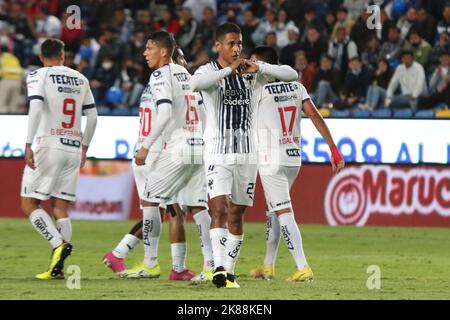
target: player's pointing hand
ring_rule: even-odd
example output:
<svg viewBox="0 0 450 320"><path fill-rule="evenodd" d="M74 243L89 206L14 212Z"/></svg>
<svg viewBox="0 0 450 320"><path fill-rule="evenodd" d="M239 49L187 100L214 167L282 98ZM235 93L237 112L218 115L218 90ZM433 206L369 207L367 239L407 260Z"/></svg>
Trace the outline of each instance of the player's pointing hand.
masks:
<svg viewBox="0 0 450 320"><path fill-rule="evenodd" d="M145 164L145 161L147 157L149 150L143 147L142 147L136 152L135 157L135 161L136 165L141 166Z"/></svg>

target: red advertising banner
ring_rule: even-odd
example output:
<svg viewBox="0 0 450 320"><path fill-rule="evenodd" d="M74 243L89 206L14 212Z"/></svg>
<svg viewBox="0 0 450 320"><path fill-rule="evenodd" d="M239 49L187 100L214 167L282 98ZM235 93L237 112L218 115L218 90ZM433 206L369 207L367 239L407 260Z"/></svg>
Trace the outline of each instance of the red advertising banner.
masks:
<svg viewBox="0 0 450 320"><path fill-rule="evenodd" d="M405 226L450 227L450 167L443 165L400 166L396 165L348 165L340 174L333 176L329 164L304 164L291 191L292 201L297 221L303 224L355 225ZM20 185L24 162L20 159L0 159L0 175L3 182L0 186L0 216L24 217L20 210ZM259 181L256 190L254 207L246 210L245 221L256 222L265 222L265 207L264 196ZM128 217L136 219L140 218L139 202L134 183L130 183L131 204ZM119 186L111 183L108 188L122 188L121 194L126 193L123 189L123 183ZM98 179L92 179L93 184Z"/></svg>

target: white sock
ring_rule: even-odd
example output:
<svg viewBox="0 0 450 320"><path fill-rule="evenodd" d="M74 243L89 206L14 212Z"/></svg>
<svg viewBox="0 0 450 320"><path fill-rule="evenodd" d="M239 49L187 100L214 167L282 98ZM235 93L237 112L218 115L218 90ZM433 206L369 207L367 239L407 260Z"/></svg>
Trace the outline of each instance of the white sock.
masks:
<svg viewBox="0 0 450 320"><path fill-rule="evenodd" d="M307 264L307 262L303 251L301 234L292 212L282 214L278 217L281 229L282 236L288 248L294 259L298 269L303 269Z"/></svg>
<svg viewBox="0 0 450 320"><path fill-rule="evenodd" d="M224 267L225 250L225 246L227 239L227 233L228 233L227 229L223 228L212 228L214 229L210 229L210 236L212 247L214 264L215 268L219 267L220 266Z"/></svg>
<svg viewBox="0 0 450 320"><path fill-rule="evenodd" d="M172 265L172 269L176 272L181 272L185 270L186 269L185 264L187 248L187 244L188 243L185 242L181 243L172 243L171 246Z"/></svg>
<svg viewBox="0 0 450 320"><path fill-rule="evenodd" d="M53 248L57 248L59 246L63 243L63 239L61 235L56 228L51 218L43 209L40 208L35 210L30 214L29 219L34 228L47 240L49 241Z"/></svg>
<svg viewBox="0 0 450 320"><path fill-rule="evenodd" d="M144 248L144 263L148 268L152 268L158 264L158 246L161 230L161 216L158 207L143 207L143 230L142 232Z"/></svg>
<svg viewBox="0 0 450 320"><path fill-rule="evenodd" d="M203 271L212 271L214 268L213 252L211 243L210 232L209 233L211 222L211 218L207 209L204 210L197 213L193 216L195 222L197 226L197 229L200 241L201 248L204 261Z"/></svg>
<svg viewBox="0 0 450 320"><path fill-rule="evenodd" d="M280 241L280 226L278 218L275 212L266 212L266 253L264 261L264 266L274 266Z"/></svg>
<svg viewBox="0 0 450 320"><path fill-rule="evenodd" d="M125 259L127 255L135 246L139 244L140 240L139 238L131 234L126 234L111 253L118 258Z"/></svg>
<svg viewBox="0 0 450 320"><path fill-rule="evenodd" d="M243 234L241 235L234 235L230 233L228 233L227 237L226 246L225 253L226 251L225 260L225 270L229 273L234 274L234 271L235 267L240 251L244 236Z"/></svg>
<svg viewBox="0 0 450 320"><path fill-rule="evenodd" d="M63 239L65 241L70 243L71 241L72 233L72 229L71 220L68 216L67 218L57 219L56 222L56 227Z"/></svg>

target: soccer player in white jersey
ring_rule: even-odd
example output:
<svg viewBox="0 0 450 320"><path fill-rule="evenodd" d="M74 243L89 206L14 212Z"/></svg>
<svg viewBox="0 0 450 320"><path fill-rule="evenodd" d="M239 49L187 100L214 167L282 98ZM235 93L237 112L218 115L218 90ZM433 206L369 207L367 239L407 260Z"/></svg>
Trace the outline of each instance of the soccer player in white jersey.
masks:
<svg viewBox="0 0 450 320"><path fill-rule="evenodd" d="M64 43L56 39L47 39L42 43L40 58L44 67L31 72L27 78L28 99L30 104L27 138L25 149L25 156L26 166L23 174L21 190L21 207L23 211L29 218L34 228L50 243L53 248L52 260L48 271L37 275L38 279L62 278L65 259L71 254L72 248L71 242L72 229L68 211L70 204L75 201L77 182L80 167L85 163L87 150L95 130L97 119L97 113L94 100L87 79L77 71L64 66ZM51 199L51 204L56 222L56 226L48 213L40 207L41 201ZM87 121L84 133L81 132L81 122L82 114L86 115Z"/></svg>
<svg viewBox="0 0 450 320"><path fill-rule="evenodd" d="M291 67L256 63L240 58L242 46L242 36L240 28L232 23L225 23L217 28L215 46L218 53L218 59L202 66L193 75L191 83L193 91L201 91L207 115L206 127L204 136L205 144L205 168L207 172L206 178L211 205L212 220L210 233L213 250L215 269L213 283L218 287L239 288L234 276L234 270L243 239L242 215L248 206L252 206L257 172L255 143L256 133L254 107L254 97L266 82L266 76L274 76L285 81L293 81L299 76Z"/></svg>
<svg viewBox="0 0 450 320"><path fill-rule="evenodd" d="M166 206L170 215L169 232L172 256L172 270L168 279L175 280L189 280L203 282L211 279L213 266L211 245L209 235L209 228L211 220L207 208L207 195L205 178L203 168L198 166L199 172L192 177L176 198L183 206L183 212L176 202ZM143 263L127 270L124 260L129 252L142 240L142 219L125 235L115 248L104 256L103 260L112 270L120 275L128 277L154 277L160 274L150 273ZM185 268L186 248L186 241L184 225L185 212L192 213L199 235L204 262L203 271L195 277L192 272ZM139 141L137 145L138 150L141 146L142 142L149 132L157 111L152 102L148 86L141 96ZM144 166L138 166L133 163L138 194L142 195L148 173L155 158L160 151L159 144L157 148L153 147ZM172 58L178 65L187 66L182 49L176 46ZM199 122L194 119L190 124L191 132L201 140L203 129L200 127L204 121ZM197 108L200 119L204 118L203 108L200 104ZM201 103L200 99L196 99L196 103Z"/></svg>
<svg viewBox="0 0 450 320"><path fill-rule="evenodd" d="M141 195L141 203L143 207L143 232L144 246L148 246L153 253L144 259L144 266L150 270L159 267L157 259L157 242L160 232L160 217L158 207L161 202L166 202L178 194L201 164L193 164L185 160L184 156L192 154L201 154L202 145L190 144L189 126L191 119L198 119L198 113L195 107L195 96L190 87L190 75L184 67L172 63L171 59L175 46L175 42L172 35L165 31L159 31L151 34L147 43L144 55L150 68L157 69L150 77L150 90L153 102L158 110L154 125L148 136L143 139L142 147L135 153L135 161L137 165L145 165L149 150L159 137L162 141L163 149L156 158L148 175L144 191Z"/></svg>
<svg viewBox="0 0 450 320"><path fill-rule="evenodd" d="M263 187L267 208L266 243L266 255L263 266L258 267L250 272L251 276L258 278L271 279L274 275L274 270L276 255L281 234L286 245L295 260L297 271L286 280L291 281L313 281L313 272L308 264L303 250L301 234L296 222L289 192L291 187L299 172L301 164L301 140L300 125L302 109L309 118L316 128L325 139L331 150L331 160L332 170L336 173L342 170L345 164L334 142L327 125L311 100L304 86L296 81L290 82L281 82L273 78L272 81L264 86L259 97L255 97L258 102L257 121L258 125L259 173ZM251 54L251 59L274 64L278 63L278 57L276 51L270 47L262 46L254 49Z"/></svg>

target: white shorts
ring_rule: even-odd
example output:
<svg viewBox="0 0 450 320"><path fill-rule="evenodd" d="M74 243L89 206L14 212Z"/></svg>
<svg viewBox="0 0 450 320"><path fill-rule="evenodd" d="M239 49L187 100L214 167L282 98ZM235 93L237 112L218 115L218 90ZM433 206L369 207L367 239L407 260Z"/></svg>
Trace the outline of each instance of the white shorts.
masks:
<svg viewBox="0 0 450 320"><path fill-rule="evenodd" d="M290 189L298 174L301 166L279 166L277 170L269 174L263 170L259 172L265 196L268 211L273 212L291 207Z"/></svg>
<svg viewBox="0 0 450 320"><path fill-rule="evenodd" d="M249 163L238 163L212 162L205 158L206 182L208 192L210 199L224 195L231 196L231 202L237 205L253 206L255 188L256 184L257 168L256 161L255 164Z"/></svg>
<svg viewBox="0 0 450 320"><path fill-rule="evenodd" d="M178 194L181 189L185 186L195 170L195 165L185 163L180 159L169 153L165 152L161 152L158 157L152 165L146 179L146 183L144 188L144 192L141 195L141 199L145 201L159 203L168 201Z"/></svg>
<svg viewBox="0 0 450 320"><path fill-rule="evenodd" d="M46 200L52 197L74 202L76 199L76 191L81 161L81 154L50 148L36 148L34 155L34 159L36 168L33 170L27 166L25 167L22 179L21 196L33 198L41 200Z"/></svg>
<svg viewBox="0 0 450 320"><path fill-rule="evenodd" d="M136 165L134 158L132 161L132 167L135 181L137 190L139 196L143 195L146 183L147 178L149 175L153 164L158 157L160 153L149 153L146 160L144 165L140 166Z"/></svg>
<svg viewBox="0 0 450 320"><path fill-rule="evenodd" d="M186 185L182 188L178 194L177 199L178 203L182 209L182 210L186 212L188 208L186 207L204 207L208 210L208 195L206 187L206 179L204 169L204 164L197 165L194 165L193 173Z"/></svg>

